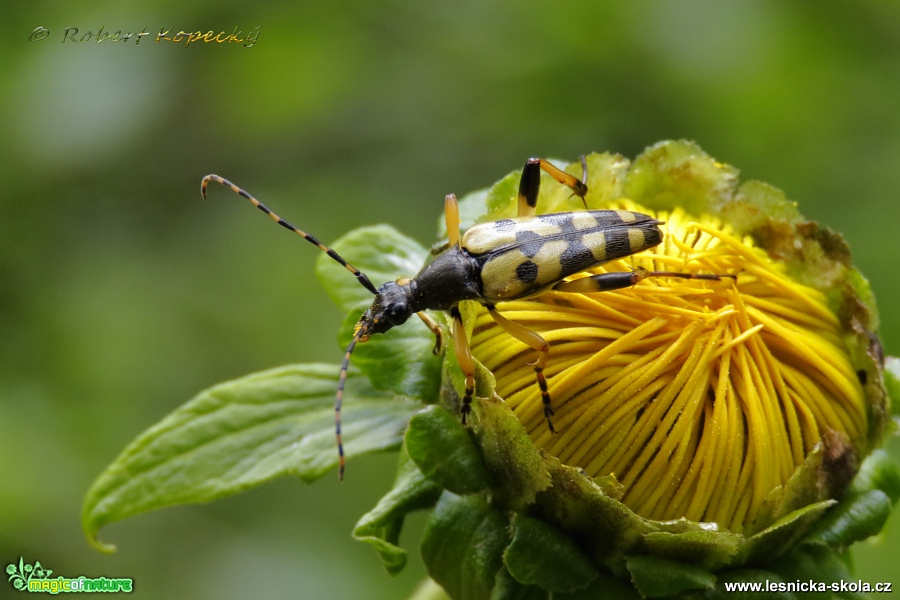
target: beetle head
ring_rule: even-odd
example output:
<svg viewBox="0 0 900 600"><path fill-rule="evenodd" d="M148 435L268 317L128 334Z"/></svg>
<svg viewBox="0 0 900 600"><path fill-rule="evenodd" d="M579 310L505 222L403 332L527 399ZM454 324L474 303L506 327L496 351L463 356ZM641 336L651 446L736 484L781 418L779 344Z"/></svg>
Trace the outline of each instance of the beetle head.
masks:
<svg viewBox="0 0 900 600"><path fill-rule="evenodd" d="M378 289L376 297L372 304L361 317L355 328L355 336L359 342L366 342L372 334L383 333L395 326L403 325L415 311L408 280L401 279L396 282L389 282L384 284Z"/></svg>

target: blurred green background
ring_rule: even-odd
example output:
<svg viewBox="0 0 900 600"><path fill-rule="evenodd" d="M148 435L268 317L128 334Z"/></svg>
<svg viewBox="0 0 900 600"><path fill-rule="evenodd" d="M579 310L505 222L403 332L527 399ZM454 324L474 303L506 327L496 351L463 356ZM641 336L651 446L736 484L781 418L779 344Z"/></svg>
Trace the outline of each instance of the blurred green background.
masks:
<svg viewBox="0 0 900 600"><path fill-rule="evenodd" d="M290 362L339 361L336 333L340 316L312 276L317 251L278 228L241 200L217 188L205 203L199 196L199 179L212 171L237 181L289 219L327 241L364 223L389 222L427 245L432 241L444 194L483 188L535 155L573 159L583 152L611 150L633 158L646 146L667 138L692 138L717 159L740 167L744 179L762 179L785 190L807 216L843 231L880 301L886 352L900 355L900 234L900 3L874 0L849 3L646 1L613 4L587 1L553 3L524 1L293 3L156 2L153 8L128 7L119 2L67 3L57 1L6 3L0 40L0 114L4 115L0 201L0 561L38 560L57 575L133 577L140 598L403 598L423 575L416 544L423 520L414 518L402 540L412 553L411 567L395 580L385 576L373 550L349 539L353 523L391 485L393 454L351 461L346 484L329 477L311 487L290 479L213 504L170 509L110 526L100 535L120 547L111 557L90 549L79 528L80 501L92 480L132 438L200 390L219 381ZM883 537L854 550L861 580L899 582L900 526L895 515ZM154 43L159 29L246 31L261 27L256 45ZM150 32L140 43L60 43L65 27ZM52 32L44 41L28 41L38 25Z"/></svg>

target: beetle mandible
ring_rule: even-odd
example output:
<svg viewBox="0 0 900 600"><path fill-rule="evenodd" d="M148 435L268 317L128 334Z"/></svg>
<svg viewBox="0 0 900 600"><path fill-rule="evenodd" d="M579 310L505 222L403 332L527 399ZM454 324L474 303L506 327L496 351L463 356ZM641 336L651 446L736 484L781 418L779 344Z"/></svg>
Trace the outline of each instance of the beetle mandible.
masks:
<svg viewBox="0 0 900 600"><path fill-rule="evenodd" d="M445 217L449 245L415 276L385 283L376 289L368 277L312 235L291 225L243 189L215 173L202 178L201 193L205 199L209 181L220 183L245 198L278 223L313 244L352 273L365 288L375 295L374 301L359 319L342 361L335 401L336 434L339 456L339 478L344 479L345 459L341 435L341 406L351 355L356 345L404 323L415 313L436 336L435 353L441 352L442 329L424 310L449 311L454 350L466 381L461 410L463 425L470 413L475 386L475 367L458 304L467 299L481 303L503 330L539 353L533 365L549 430L555 433L552 419L554 412L544 371L549 354L549 345L539 334L500 315L495 304L535 296L548 292L591 293L630 287L649 277L669 277L716 280L732 275L698 274L638 269L631 271L596 274L569 281L565 278L602 264L652 248L662 242L661 222L646 214L622 210L589 210L579 211L535 215L542 170L583 200L588 190L586 159L581 156L582 174L581 180L541 158L529 158L525 163L518 190L518 217L474 225L461 236L457 198L452 194L445 197Z"/></svg>

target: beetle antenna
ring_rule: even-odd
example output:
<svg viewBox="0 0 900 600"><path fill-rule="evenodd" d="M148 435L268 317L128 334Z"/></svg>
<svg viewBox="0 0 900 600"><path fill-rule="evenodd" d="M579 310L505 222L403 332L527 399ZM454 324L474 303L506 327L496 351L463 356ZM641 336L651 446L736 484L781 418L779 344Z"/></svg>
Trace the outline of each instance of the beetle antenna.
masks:
<svg viewBox="0 0 900 600"><path fill-rule="evenodd" d="M365 274L348 263L331 248L325 245L312 235L297 228L274 213L266 206L246 191L221 176L211 174L204 177L201 184L201 194L205 199L207 195L206 190L209 182L213 181L231 189L232 191L248 200L280 225L285 228L299 235L317 247L352 273L363 286L373 294L377 294L376 288Z"/></svg>
<svg viewBox="0 0 900 600"><path fill-rule="evenodd" d="M345 457L342 439L342 425L341 414L343 397L351 355L356 345L362 337L363 328L359 328L355 333L351 341L347 347L341 365L335 401L335 428L339 459L339 480L343 481L345 469Z"/></svg>

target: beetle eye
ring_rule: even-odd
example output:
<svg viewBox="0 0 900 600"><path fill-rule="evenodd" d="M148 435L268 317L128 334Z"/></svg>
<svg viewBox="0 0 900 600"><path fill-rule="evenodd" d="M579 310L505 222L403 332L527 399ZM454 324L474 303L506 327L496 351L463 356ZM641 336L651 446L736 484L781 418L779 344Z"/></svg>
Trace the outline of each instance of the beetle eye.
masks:
<svg viewBox="0 0 900 600"><path fill-rule="evenodd" d="M395 302L386 308L386 315L389 322L393 325L400 325L406 322L409 316L408 305L404 302Z"/></svg>

